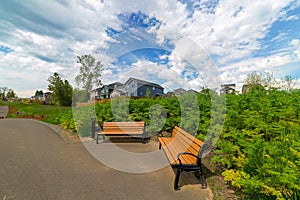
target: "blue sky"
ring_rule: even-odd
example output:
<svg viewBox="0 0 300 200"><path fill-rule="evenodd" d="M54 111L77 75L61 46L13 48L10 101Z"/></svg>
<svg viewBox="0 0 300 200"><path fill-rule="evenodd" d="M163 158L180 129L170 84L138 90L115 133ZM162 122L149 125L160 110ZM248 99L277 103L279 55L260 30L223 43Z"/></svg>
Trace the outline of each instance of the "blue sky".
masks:
<svg viewBox="0 0 300 200"><path fill-rule="evenodd" d="M300 1L290 0L275 1L271 0L254 1L250 0L239 1L231 0L188 0L142 1L126 1L68 0L57 0L47 1L31 0L25 1L12 0L1 1L0 8L0 87L6 86L15 90L19 96L24 97L32 96L36 90L47 91L48 79L54 72L58 72L64 79L68 79L75 87L74 78L79 71L79 67L76 63L76 55L91 54L104 64L102 82L108 84L115 81L125 82L130 76L161 84L168 91L180 87L199 90L203 87L216 87L221 84L236 83L238 88L241 88L246 75L254 71L271 72L278 79L290 74L300 86Z"/></svg>

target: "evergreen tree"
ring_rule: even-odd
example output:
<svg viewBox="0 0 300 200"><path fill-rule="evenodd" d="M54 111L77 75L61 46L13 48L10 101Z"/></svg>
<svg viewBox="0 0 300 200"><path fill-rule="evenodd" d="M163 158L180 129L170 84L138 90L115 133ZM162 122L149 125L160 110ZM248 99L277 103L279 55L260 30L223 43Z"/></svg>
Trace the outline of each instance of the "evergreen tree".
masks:
<svg viewBox="0 0 300 200"><path fill-rule="evenodd" d="M54 75L49 77L48 80L50 84L48 86L48 90L52 92L51 99L55 104L62 106L71 106L72 102L72 93L73 89L72 87L67 80L62 80L59 75L59 74L55 72Z"/></svg>

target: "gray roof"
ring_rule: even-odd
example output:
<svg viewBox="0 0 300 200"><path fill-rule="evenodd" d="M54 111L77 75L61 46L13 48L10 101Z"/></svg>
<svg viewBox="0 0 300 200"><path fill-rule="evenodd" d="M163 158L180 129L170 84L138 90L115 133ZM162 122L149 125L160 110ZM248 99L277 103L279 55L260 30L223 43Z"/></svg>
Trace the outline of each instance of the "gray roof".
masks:
<svg viewBox="0 0 300 200"><path fill-rule="evenodd" d="M119 82L114 82L116 83L112 83L108 85L105 86L111 89L114 89L115 85L118 87L121 86L123 86L123 84Z"/></svg>
<svg viewBox="0 0 300 200"><path fill-rule="evenodd" d="M224 84L222 85L220 86L222 87L236 87L236 84Z"/></svg>
<svg viewBox="0 0 300 200"><path fill-rule="evenodd" d="M147 81L142 80L130 77L126 82L125 85L126 85L131 81L133 80L139 84L152 86L158 88L162 88L163 90L163 87L158 84L149 82Z"/></svg>

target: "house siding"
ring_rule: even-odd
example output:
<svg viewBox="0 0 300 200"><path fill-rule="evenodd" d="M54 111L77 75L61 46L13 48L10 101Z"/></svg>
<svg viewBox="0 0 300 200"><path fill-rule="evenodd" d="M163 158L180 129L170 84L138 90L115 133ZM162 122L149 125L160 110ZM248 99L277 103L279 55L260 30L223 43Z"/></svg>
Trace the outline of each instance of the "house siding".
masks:
<svg viewBox="0 0 300 200"><path fill-rule="evenodd" d="M150 96L162 95L163 94L163 90L162 88L158 88L153 86L143 85L139 85L139 87L137 91L138 95L136 96L146 96L147 92L148 89L150 92Z"/></svg>
<svg viewBox="0 0 300 200"><path fill-rule="evenodd" d="M126 85L127 96L138 96L138 85L134 80L130 82Z"/></svg>

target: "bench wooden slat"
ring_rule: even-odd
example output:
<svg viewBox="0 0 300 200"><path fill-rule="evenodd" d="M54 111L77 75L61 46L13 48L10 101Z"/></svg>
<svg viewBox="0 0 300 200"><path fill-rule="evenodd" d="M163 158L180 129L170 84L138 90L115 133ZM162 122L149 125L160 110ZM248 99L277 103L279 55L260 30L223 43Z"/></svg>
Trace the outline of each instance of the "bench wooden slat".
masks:
<svg viewBox="0 0 300 200"><path fill-rule="evenodd" d="M174 164L179 164L179 160L177 158L178 153L176 152L182 151L179 146L175 144L172 142L171 142L167 145L162 147L167 154L169 154L169 156L167 156L172 166ZM190 161L191 160L187 160L189 159L185 157L181 159L182 161L182 163L189 163Z"/></svg>
<svg viewBox="0 0 300 200"><path fill-rule="evenodd" d="M175 155L177 159L177 157L178 153L185 152L193 153L194 154L197 155L197 153L195 154L195 152L192 152L191 149L185 146L181 143L177 141L176 142L176 138L171 145L176 147L174 152L173 152ZM188 155L184 155L180 157L181 160L183 164L196 164L197 159L195 157Z"/></svg>
<svg viewBox="0 0 300 200"><path fill-rule="evenodd" d="M192 148L188 145L181 143L181 140L180 140L177 135L174 139L172 138L159 138L159 142L161 143L164 150L164 151L168 151L168 155L167 156L171 164L178 164L179 162L177 158L178 153L185 152L187 152L197 155L198 152L194 149ZM183 164L196 164L196 158L192 156L188 155L182 155L181 158Z"/></svg>
<svg viewBox="0 0 300 200"><path fill-rule="evenodd" d="M103 125L106 126L110 127L110 126L114 127L115 126L130 127L144 127L144 122L103 122Z"/></svg>
<svg viewBox="0 0 300 200"><path fill-rule="evenodd" d="M173 154L172 154L171 150L170 152L167 148L164 147L170 143L166 141L169 141L166 139L167 140L163 140L161 141L162 147L170 163L179 164L179 161L177 159L177 155Z"/></svg>
<svg viewBox="0 0 300 200"><path fill-rule="evenodd" d="M177 131L183 134L191 140L192 140L196 143L201 147L203 143L202 141L196 138L194 138L196 137L190 134L184 130L180 128L177 126L174 128L178 130Z"/></svg>
<svg viewBox="0 0 300 200"><path fill-rule="evenodd" d="M188 149L194 154L197 155L201 147L197 144L193 141L195 140L190 140L190 139L185 137L185 136L181 134L177 134L179 135L175 136L174 140L180 140L181 142L181 146L183 146L183 148Z"/></svg>
<svg viewBox="0 0 300 200"><path fill-rule="evenodd" d="M145 133L145 122L103 122L102 129L103 130L97 133L96 143L98 143L98 139L99 135L102 135L104 140L105 136L135 136L142 137L143 139L143 143L146 136Z"/></svg>
<svg viewBox="0 0 300 200"><path fill-rule="evenodd" d="M162 145L163 150L164 150L171 165L175 164L179 164L179 162L177 158L178 154L184 152L188 152L198 156L198 153L201 147L201 146L198 145L201 144L202 146L202 141L199 140L188 133L182 129L176 126L173 130L171 138L167 138L159 137L159 141ZM181 158L182 164L196 164L198 160L194 157L190 155L182 155Z"/></svg>
<svg viewBox="0 0 300 200"><path fill-rule="evenodd" d="M173 146L174 151L173 153L176 157L177 160L178 152L187 152L192 153L189 148L187 148L182 146L181 147L179 142L175 142L175 141L171 144L171 148ZM180 158L182 162L182 164L196 164L196 158L190 155L184 155L180 157Z"/></svg>
<svg viewBox="0 0 300 200"><path fill-rule="evenodd" d="M179 154L177 153L184 152L188 152L193 154L197 156L198 152L199 151L197 151L193 148L190 147L192 146L186 146L185 144L178 142L175 143L176 139L174 141L174 145L177 145L178 147L178 151L180 152L173 152L178 154L177 155ZM196 158L191 156L192 157L191 162L191 164L195 164L196 162Z"/></svg>

